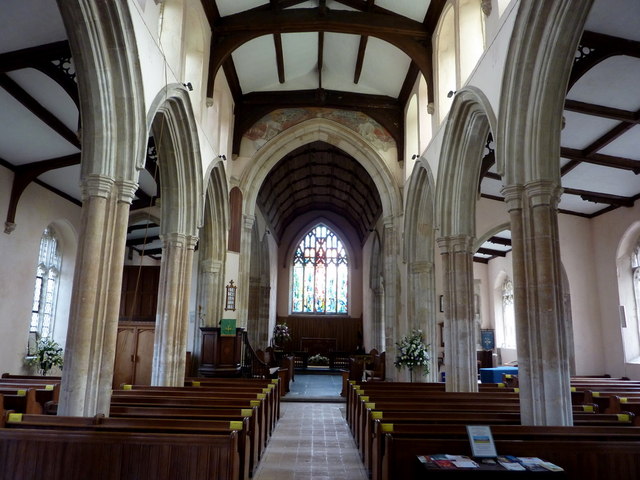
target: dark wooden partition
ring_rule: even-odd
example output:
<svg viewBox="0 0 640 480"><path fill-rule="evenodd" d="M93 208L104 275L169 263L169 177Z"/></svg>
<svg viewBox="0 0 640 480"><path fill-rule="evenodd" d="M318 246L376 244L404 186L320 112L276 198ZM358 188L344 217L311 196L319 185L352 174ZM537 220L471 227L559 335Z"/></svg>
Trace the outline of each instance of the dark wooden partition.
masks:
<svg viewBox="0 0 640 480"><path fill-rule="evenodd" d="M278 317L278 323L288 323L292 338L291 343L285 347L291 350L301 350L301 338L313 338L336 339L336 350L342 352L355 352L359 342L361 342L362 326L362 317L354 318L343 316L312 316L301 315L297 316Z"/></svg>

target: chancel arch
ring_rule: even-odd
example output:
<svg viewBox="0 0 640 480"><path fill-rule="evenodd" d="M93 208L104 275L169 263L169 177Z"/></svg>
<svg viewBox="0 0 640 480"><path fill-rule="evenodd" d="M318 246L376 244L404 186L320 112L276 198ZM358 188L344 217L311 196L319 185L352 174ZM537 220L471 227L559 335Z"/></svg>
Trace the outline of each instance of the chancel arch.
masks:
<svg viewBox="0 0 640 480"><path fill-rule="evenodd" d="M350 129L335 122L320 118L305 121L290 128L275 137L260 148L252 160L253 165L241 179L240 186L244 194L243 210L245 219L252 222L255 217L260 187L276 164L289 153L312 142L321 141L337 148L358 162L371 179L380 203L380 224L370 228L384 228L385 284L396 285L397 267L397 243L398 219L402 209L395 174L384 159L380 155L365 139ZM395 289L385 289L385 313L388 324L394 325L397 319L396 310L397 294ZM248 258L250 245L246 244L243 237L239 279L248 274L248 268L243 259ZM238 316L240 325L246 317L246 299L239 298L240 309ZM366 235L360 238L361 243L371 232L362 232ZM394 347L387 344L387 355Z"/></svg>

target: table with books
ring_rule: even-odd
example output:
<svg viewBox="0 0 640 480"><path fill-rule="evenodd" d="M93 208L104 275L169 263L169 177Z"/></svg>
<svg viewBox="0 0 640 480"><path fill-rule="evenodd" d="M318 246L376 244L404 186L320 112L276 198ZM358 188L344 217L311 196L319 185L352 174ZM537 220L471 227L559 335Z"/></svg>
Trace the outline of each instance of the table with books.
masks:
<svg viewBox="0 0 640 480"><path fill-rule="evenodd" d="M419 465L417 472L416 480L439 479L458 479L487 478L487 474L491 474L491 478L508 479L530 478L535 479L563 479L567 478L563 468L535 457L519 457L504 455L493 458L476 459L460 455L436 454L438 455L418 455L416 460Z"/></svg>

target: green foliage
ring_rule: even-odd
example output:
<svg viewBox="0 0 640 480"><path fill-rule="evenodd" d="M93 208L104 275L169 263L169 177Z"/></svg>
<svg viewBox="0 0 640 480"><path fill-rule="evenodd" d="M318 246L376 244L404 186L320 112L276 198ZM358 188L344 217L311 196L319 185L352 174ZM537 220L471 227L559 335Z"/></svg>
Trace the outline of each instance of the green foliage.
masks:
<svg viewBox="0 0 640 480"><path fill-rule="evenodd" d="M57 342L49 338L40 338L37 342L35 355L28 357L26 361L27 365L38 367L42 375L47 375L47 372L54 367L62 368L63 364L63 350Z"/></svg>
<svg viewBox="0 0 640 480"><path fill-rule="evenodd" d="M398 368L406 367L410 370L416 367L424 367L423 372L425 375L429 373L429 363L430 359L429 346L424 343L423 334L421 330L413 330L410 334L402 338L401 341L396 343L397 349L396 359L393 364Z"/></svg>

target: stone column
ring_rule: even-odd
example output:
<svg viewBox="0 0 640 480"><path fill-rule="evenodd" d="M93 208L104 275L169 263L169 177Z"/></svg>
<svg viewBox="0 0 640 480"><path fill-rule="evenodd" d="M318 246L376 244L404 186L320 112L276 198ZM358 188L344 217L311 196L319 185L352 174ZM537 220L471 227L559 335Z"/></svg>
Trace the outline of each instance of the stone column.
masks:
<svg viewBox="0 0 640 480"><path fill-rule="evenodd" d="M572 416L567 329L564 325L564 317L561 266L558 235L557 206L561 193L560 187L552 181L536 181L523 186L506 186L503 190L511 219L513 254L514 293L522 423L529 425L572 425Z"/></svg>
<svg viewBox="0 0 640 480"><path fill-rule="evenodd" d="M435 309L435 286L433 270L434 266L432 262L424 261L411 262L409 269L409 284L408 291L412 297L407 299L407 305L409 309L409 330L420 329L423 333L424 338L429 347L431 358L428 375L423 375L422 367L414 373L414 381L425 381L432 382L437 381L438 366L437 361L437 325Z"/></svg>
<svg viewBox="0 0 640 480"><path fill-rule="evenodd" d="M395 342L398 340L399 332L403 331L400 324L397 308L398 292L397 283L398 279L397 262L397 239L396 230L391 217L384 220L383 246L384 266L384 312L385 334L385 354L386 358L385 367L385 375L388 380L395 380L399 372L394 365L396 350Z"/></svg>
<svg viewBox="0 0 640 480"><path fill-rule="evenodd" d="M466 235L459 235L437 239L438 244L441 250L444 278L445 320L444 331L445 345L446 391L464 391L473 392L478 390L477 377L477 360L474 315L473 255L473 237Z"/></svg>
<svg viewBox="0 0 640 480"><path fill-rule="evenodd" d="M237 287L236 303L237 327L247 329L250 276L251 250L251 243L255 216L243 215L243 226L241 234L239 270L236 283Z"/></svg>
<svg viewBox="0 0 640 480"><path fill-rule="evenodd" d="M83 182L83 200L81 226L79 234L80 244L78 249L67 337L65 348L65 360L58 411L60 415L79 416L92 416L96 414L109 412L121 291L129 208L137 186L134 182L114 182L112 178L99 175L91 175Z"/></svg>
<svg viewBox="0 0 640 480"><path fill-rule="evenodd" d="M369 350L374 347L379 351L385 351L385 346L384 342L385 336L385 328L383 315L384 313L384 290L381 286L373 290L373 302L371 311L372 315L373 330L374 332L372 336L372 345L369 346Z"/></svg>
<svg viewBox="0 0 640 480"><path fill-rule="evenodd" d="M158 296L152 377L151 385L174 386L179 386L184 384L187 334L189 319L188 312L194 249L198 238L178 233L162 234L163 250Z"/></svg>

